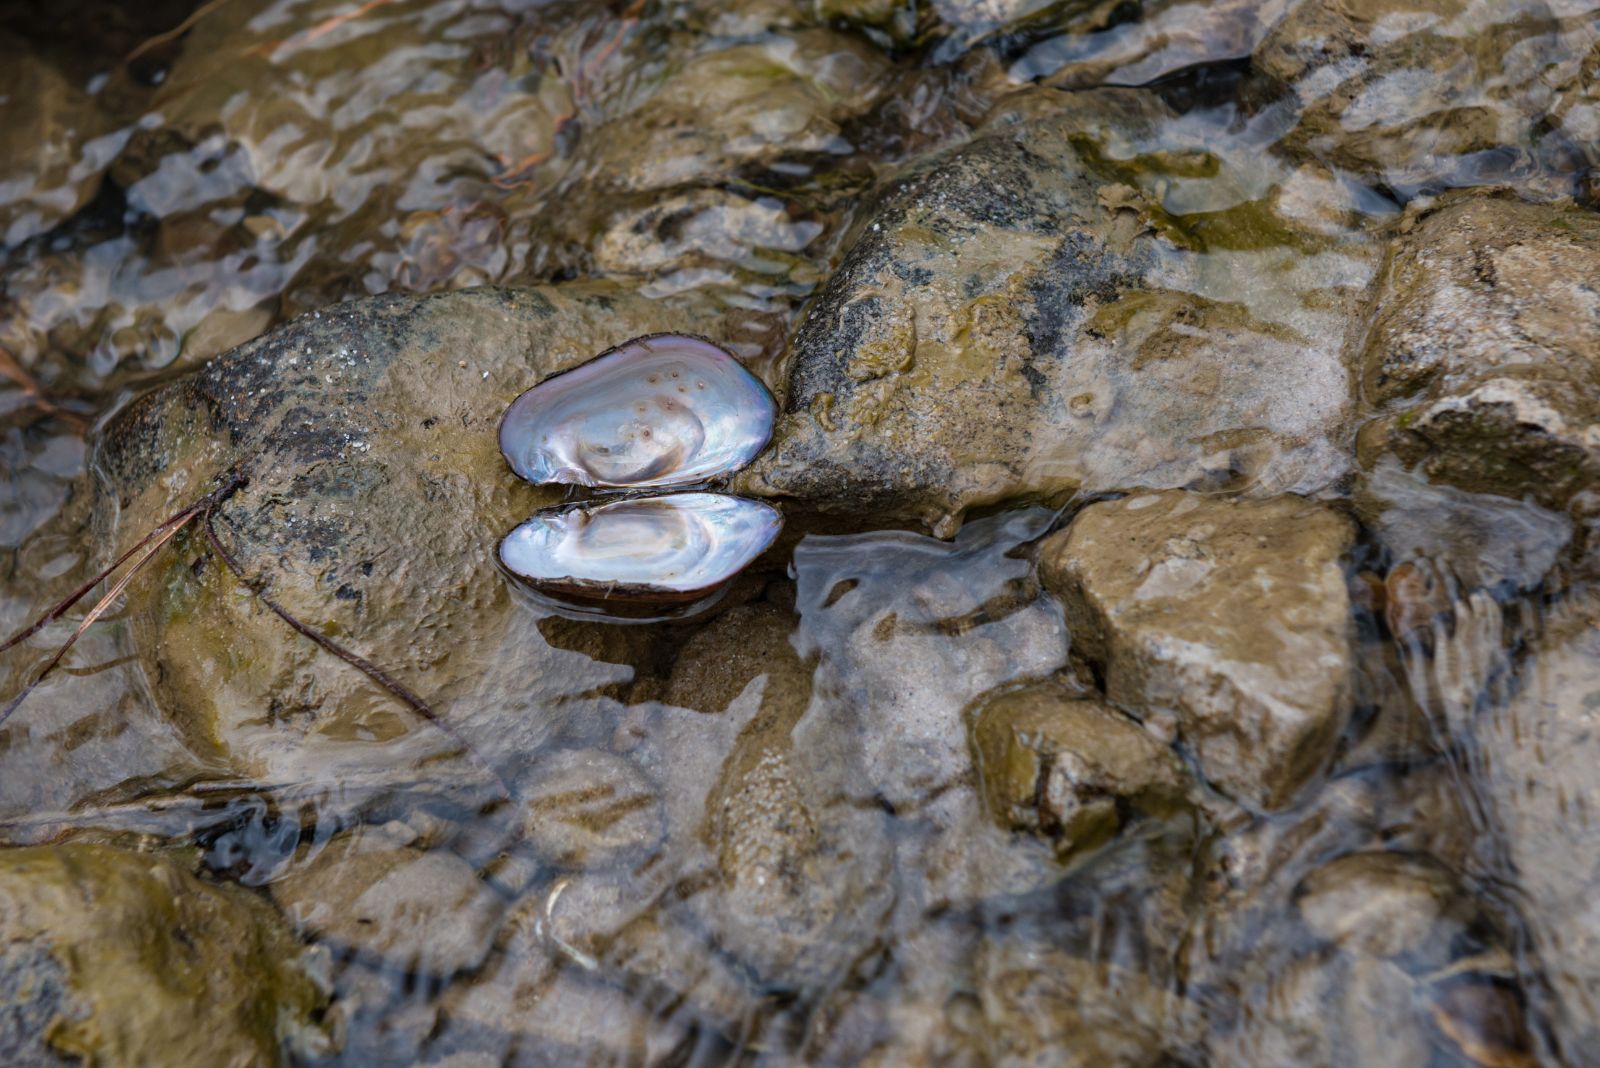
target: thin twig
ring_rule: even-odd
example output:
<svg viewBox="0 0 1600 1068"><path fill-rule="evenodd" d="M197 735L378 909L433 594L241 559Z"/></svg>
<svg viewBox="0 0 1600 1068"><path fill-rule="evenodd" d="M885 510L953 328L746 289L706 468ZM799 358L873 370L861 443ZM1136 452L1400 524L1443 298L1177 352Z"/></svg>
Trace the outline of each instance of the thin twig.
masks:
<svg viewBox="0 0 1600 1068"><path fill-rule="evenodd" d="M198 512L191 511L182 516L182 521L168 527L145 549L144 553L90 610L38 675L10 702L0 712L0 726L4 723L26 698L51 672L61 661L82 635L110 606L153 555L192 520Z"/></svg>
<svg viewBox="0 0 1600 1068"><path fill-rule="evenodd" d="M32 406L48 415L56 416L82 430L88 425L81 415L63 409L50 398L36 380L7 349L0 348L0 375L12 381L32 400Z"/></svg>
<svg viewBox="0 0 1600 1068"><path fill-rule="evenodd" d="M0 652L6 651L24 641L57 619L91 591L95 587L162 532L169 524L185 516L192 519L193 509L186 509L153 530L109 565L27 627L0 644Z"/></svg>
<svg viewBox="0 0 1600 1068"><path fill-rule="evenodd" d="M244 484L245 479L235 471L224 484L161 523L103 571L20 633L0 645L0 651L10 649L56 619L119 567L142 551L142 555L92 608L39 674L0 711L1 726L38 685L56 668L86 630L98 620L159 549L174 537L198 515L208 511Z"/></svg>
<svg viewBox="0 0 1600 1068"><path fill-rule="evenodd" d="M209 0L204 4L195 10L176 27L150 38L138 46L124 58L124 63L130 63L152 49L184 34L210 13L228 0Z"/></svg>
<svg viewBox="0 0 1600 1068"><path fill-rule="evenodd" d="M392 0L366 0L360 6L353 10L336 15L324 20L301 34L272 42L257 45L245 51L245 55L258 53L270 56L276 55L279 50L292 43L296 48L310 43L339 27L394 1Z"/></svg>
<svg viewBox="0 0 1600 1068"><path fill-rule="evenodd" d="M441 717L419 696L370 661L322 634L299 619L275 601L266 591L265 584L251 579L217 535L213 522L214 510L208 508L203 518L203 528L208 541L228 570L264 605L293 629L323 649L360 671L454 741L469 760L499 783L509 797L514 796L509 784L474 748L454 727Z"/></svg>

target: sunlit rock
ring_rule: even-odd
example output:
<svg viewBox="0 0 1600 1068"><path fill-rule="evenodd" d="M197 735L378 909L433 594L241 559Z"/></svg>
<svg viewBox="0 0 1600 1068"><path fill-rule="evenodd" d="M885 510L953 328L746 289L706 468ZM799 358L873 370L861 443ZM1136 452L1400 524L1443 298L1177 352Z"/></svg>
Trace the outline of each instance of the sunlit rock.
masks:
<svg viewBox="0 0 1600 1068"><path fill-rule="evenodd" d="M1108 699L1156 725L1168 724L1194 753L1202 773L1216 788L1251 807L1274 808L1288 804L1326 766L1350 713L1351 619L1341 560L1353 542L1351 522L1324 505L1289 496L1253 502L1170 491L1091 505L1041 548L1041 574L1046 586L1064 600L1076 650L1103 671Z"/></svg>

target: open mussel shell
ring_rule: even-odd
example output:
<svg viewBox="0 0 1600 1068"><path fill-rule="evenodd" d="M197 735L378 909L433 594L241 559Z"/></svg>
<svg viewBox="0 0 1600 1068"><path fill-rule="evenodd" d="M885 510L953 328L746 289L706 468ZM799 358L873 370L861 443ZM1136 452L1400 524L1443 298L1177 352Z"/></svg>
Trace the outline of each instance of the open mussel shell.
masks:
<svg viewBox="0 0 1600 1068"><path fill-rule="evenodd" d="M686 335L660 334L633 339L571 370L547 379L519 396L506 411L499 430L500 449L516 474L533 483L551 482L609 488L647 488L690 485L733 472L749 463L769 442L776 414L775 402L765 386L728 353L706 339Z"/></svg>
<svg viewBox="0 0 1600 1068"><path fill-rule="evenodd" d="M499 546L499 558L508 571L545 593L592 601L680 602L703 597L744 569L773 543L783 523L778 511L765 503L716 493L692 492L666 496L624 499L602 504L539 512L508 534Z"/></svg>

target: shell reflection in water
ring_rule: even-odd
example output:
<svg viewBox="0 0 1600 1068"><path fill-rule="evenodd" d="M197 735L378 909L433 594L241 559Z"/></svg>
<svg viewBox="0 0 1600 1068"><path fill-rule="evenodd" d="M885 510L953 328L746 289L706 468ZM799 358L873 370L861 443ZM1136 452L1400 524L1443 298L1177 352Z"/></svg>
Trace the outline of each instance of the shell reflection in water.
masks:
<svg viewBox="0 0 1600 1068"><path fill-rule="evenodd" d="M783 522L777 510L764 503L720 494L693 492L537 513L506 536L499 547L500 560L510 572L546 592L593 600L613 598L670 602L696 599L730 579L764 552L775 539Z"/></svg>
<svg viewBox="0 0 1600 1068"><path fill-rule="evenodd" d="M500 448L514 472L532 483L554 482L604 488L644 488L688 485L732 472L749 463L769 441L777 408L765 386L728 353L705 338L661 333L633 339L572 370L547 379L519 396L508 408L499 431Z"/></svg>

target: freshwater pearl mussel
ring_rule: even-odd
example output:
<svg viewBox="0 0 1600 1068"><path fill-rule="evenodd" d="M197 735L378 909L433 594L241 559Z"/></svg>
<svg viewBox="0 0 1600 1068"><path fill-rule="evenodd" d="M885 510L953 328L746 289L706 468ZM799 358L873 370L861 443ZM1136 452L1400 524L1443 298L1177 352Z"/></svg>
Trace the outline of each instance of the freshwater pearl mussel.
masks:
<svg viewBox="0 0 1600 1068"><path fill-rule="evenodd" d="M515 473L533 483L555 482L589 487L634 490L692 485L736 471L755 458L770 440L776 413L774 401L760 380L723 349L704 339L687 335L658 334L633 339L563 373L552 376L520 395L507 409L499 430L500 449Z"/></svg>
<svg viewBox="0 0 1600 1068"><path fill-rule="evenodd" d="M770 505L704 489L706 483L735 472L753 460L770 441L777 408L766 387L731 355L705 338L660 333L631 340L571 370L550 377L519 396L508 408L499 428L499 446L514 472L531 482L567 484L625 496L542 510L512 531L499 545L499 559L508 572L544 593L578 601L687 602L713 593L772 545L782 525L781 515Z"/></svg>

